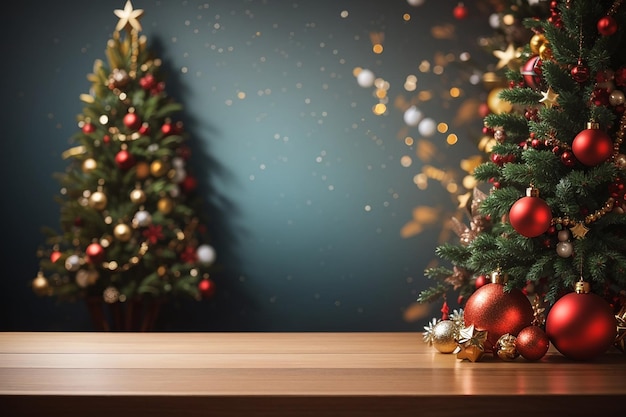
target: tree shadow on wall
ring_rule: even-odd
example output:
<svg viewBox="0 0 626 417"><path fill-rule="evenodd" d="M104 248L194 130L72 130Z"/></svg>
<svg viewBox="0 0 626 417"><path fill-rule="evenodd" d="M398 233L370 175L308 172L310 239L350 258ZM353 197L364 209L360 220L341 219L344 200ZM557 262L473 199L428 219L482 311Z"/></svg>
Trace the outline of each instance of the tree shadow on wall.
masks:
<svg viewBox="0 0 626 417"><path fill-rule="evenodd" d="M180 72L173 68L167 60L163 59L161 70L165 77L166 90L184 109L176 116L184 125L184 129L191 155L186 168L198 181L196 196L201 199L198 214L200 222L207 227L207 235L217 254L215 268L211 276L216 285L216 291L212 297L199 301L187 299L173 300L163 307L155 331L239 331L254 330L258 328L255 319L253 300L246 287L246 281L240 278L248 275L243 271L238 252L238 239L244 232L236 222L240 212L230 199L219 191L218 182L231 183L235 180L229 169L212 155L210 143L219 136L219 131L211 122L209 113L204 107L199 119L192 116L185 99L190 96L190 90L180 76ZM156 56L163 57L166 51L162 41L155 35L149 48ZM197 132L208 133L209 137L201 137Z"/></svg>

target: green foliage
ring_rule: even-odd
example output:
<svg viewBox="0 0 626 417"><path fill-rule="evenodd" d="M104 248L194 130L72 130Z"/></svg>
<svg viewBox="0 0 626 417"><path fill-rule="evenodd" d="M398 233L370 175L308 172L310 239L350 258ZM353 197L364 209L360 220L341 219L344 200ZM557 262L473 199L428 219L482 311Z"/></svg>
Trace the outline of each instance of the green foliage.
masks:
<svg viewBox="0 0 626 417"><path fill-rule="evenodd" d="M213 268L210 260L199 260L196 253L200 245L208 245L208 237L202 228L205 219L200 216L201 200L192 187L185 187L185 179L194 180L186 160L186 131L177 118L182 106L165 93L165 81L160 72L160 60L154 58L145 46L145 38L115 32L106 49L107 62L97 60L88 78L92 83L91 94L81 96L85 106L78 119L80 129L71 138L72 147L63 155L69 164L64 172L54 174L63 192L54 198L60 205L60 232L50 228L45 229L47 247L40 250L40 269L45 273L49 287L47 291L37 291L65 300L119 293L128 300L141 297L162 298L185 296L195 299L202 298L198 288L199 281L208 277ZM90 257L87 247L94 243L101 246L102 254L98 259ZM79 256L80 263L73 267L65 266L69 256ZM117 158L125 151L132 157L127 164ZM143 198L134 199L130 197L133 191L143 192ZM94 199L103 195L106 199L101 205ZM125 119L134 116L138 118L137 124Z"/></svg>
<svg viewBox="0 0 626 417"><path fill-rule="evenodd" d="M563 293L571 291L581 278L591 283L593 291L613 302L626 288L626 232L625 197L626 171L620 161L626 153L626 144L622 143L626 129L623 106L613 105L605 98L608 93L602 89L613 88L619 93L626 89L626 31L622 22L626 22L626 7L618 7L613 16L619 24L615 34L606 36L598 34L597 21L606 16L613 2L607 0L558 2L560 21L537 15L524 20L524 25L543 35L551 54L541 55L540 80L538 87L524 85L520 67L537 54L527 42L519 47L520 57L517 67L509 66L506 76L512 87L501 92L500 97L513 105L513 111L489 114L484 120L486 127L504 132L491 150L491 159L475 168L473 174L481 189L488 191L471 217L489 225L477 230L470 241L449 242L436 249L436 254L449 265L466 270L470 278L455 290L464 295L472 294L474 278L500 270L508 276L508 288L525 288L530 282L548 304L554 303ZM552 219L550 227L538 236L528 237L512 227L509 218L510 207L525 195L529 186L551 207ZM588 148L572 146L576 137L593 120L611 137L614 144L612 156L594 166L587 166L577 160L576 153L594 153L595 141ZM420 296L420 300L433 300L453 289L446 280L450 275L450 269L429 269L427 275L438 282ZM575 79L571 71L576 65L589 71L588 79ZM549 92L558 95L555 104L542 100ZM556 248L572 248L572 256L562 256ZM616 73L612 84L603 84L602 80Z"/></svg>

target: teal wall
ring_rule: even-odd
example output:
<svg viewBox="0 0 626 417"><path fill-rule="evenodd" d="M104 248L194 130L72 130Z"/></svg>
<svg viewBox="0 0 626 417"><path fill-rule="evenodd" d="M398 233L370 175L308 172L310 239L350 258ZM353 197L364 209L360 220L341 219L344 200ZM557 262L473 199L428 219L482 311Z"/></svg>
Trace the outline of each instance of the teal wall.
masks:
<svg viewBox="0 0 626 417"><path fill-rule="evenodd" d="M427 283L422 271L432 260L444 219L415 237L403 238L400 232L418 206L435 206L439 213L453 213L457 202L434 180L427 190L418 190L412 179L425 165L402 139L407 135L419 138L416 127L406 127L401 109L393 105L398 98L410 100L421 90L432 90L434 98L420 107L429 117L451 123L460 102L444 98L451 85L462 85L466 96L481 97L482 88L469 85L458 68L448 64L443 75L418 72L418 65L425 60L433 63L435 55L475 50L479 32L489 32L486 17L476 15L460 23L450 13L455 2L427 1L415 8L403 0L276 0L200 1L134 0L134 8L144 8L143 31L171 74L166 90L185 106L186 127L193 133L194 159L203 181L219 261L226 271L218 279L218 293L212 301L169 306L160 328L165 330L354 331L421 330L421 321L406 321L403 314ZM118 20L112 10L124 8L124 0L72 1L15 1L1 19L3 45L0 168L3 180L1 209L3 243L1 252L0 323L1 330L88 330L90 321L82 305L57 305L53 300L37 298L27 285L37 272L36 249L43 243L42 226L58 226L59 210L52 197L60 191L51 174L66 168L61 156L77 127L74 119L83 109L78 95L88 92L87 76L95 59L104 58L104 47ZM461 137L457 146L447 146L442 133L430 138L438 153L431 163L444 169L457 168L461 158L477 153L471 137L479 134L480 120L452 128ZM382 117L372 114L373 89L359 87L353 74L354 67L368 68L390 83L388 113ZM384 33L384 53L373 54L371 33ZM408 92L402 87L408 74L418 74L418 91ZM434 26L453 28L454 35L447 40L433 37ZM399 161L409 155L414 163L404 168Z"/></svg>

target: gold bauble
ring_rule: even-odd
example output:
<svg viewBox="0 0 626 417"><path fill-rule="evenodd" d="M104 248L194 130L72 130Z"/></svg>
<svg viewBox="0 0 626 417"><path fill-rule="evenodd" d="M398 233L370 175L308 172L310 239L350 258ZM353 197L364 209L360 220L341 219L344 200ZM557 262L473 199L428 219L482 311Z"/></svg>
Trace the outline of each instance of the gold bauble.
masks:
<svg viewBox="0 0 626 417"><path fill-rule="evenodd" d="M100 191L96 191L90 195L88 203L90 207L95 209L98 210L103 210L107 205L107 201L108 203L107 197L104 193Z"/></svg>
<svg viewBox="0 0 626 417"><path fill-rule="evenodd" d="M545 43L539 47L539 55L542 61L548 61L552 59L553 57L552 51L550 47L549 43Z"/></svg>
<svg viewBox="0 0 626 417"><path fill-rule="evenodd" d="M137 188L137 189L132 190L130 194L130 199L133 203L137 204L141 204L145 202L146 198L146 196L145 192L141 189Z"/></svg>
<svg viewBox="0 0 626 417"><path fill-rule="evenodd" d="M96 160L92 158L88 158L83 161L82 166L82 171L85 173L89 173L93 171L97 168L97 164Z"/></svg>
<svg viewBox="0 0 626 417"><path fill-rule="evenodd" d="M172 211L174 206L174 202L170 198L166 197L163 197L158 201L157 206L158 210L162 213L164 214L168 214Z"/></svg>
<svg viewBox="0 0 626 417"><path fill-rule="evenodd" d="M626 169L626 155L624 154L617 154L615 158L615 163L617 167L621 170L622 170Z"/></svg>
<svg viewBox="0 0 626 417"><path fill-rule="evenodd" d="M138 162L135 166L136 172L136 177L141 180L146 179L150 174L150 166L148 163L141 161L142 162Z"/></svg>
<svg viewBox="0 0 626 417"><path fill-rule="evenodd" d="M164 175L169 171L169 167L168 164L163 161L157 160L156 160L151 163L150 168L150 172L153 176L158 177L160 177Z"/></svg>
<svg viewBox="0 0 626 417"><path fill-rule="evenodd" d="M542 45L546 43L546 39L544 35L542 34L535 34L530 40L529 44L531 52L535 55L538 55L540 51L539 50Z"/></svg>
<svg viewBox="0 0 626 417"><path fill-rule="evenodd" d="M514 108L510 102L504 100L499 97L500 92L504 90L504 88L493 88L489 93L487 99L487 104L490 111L496 114L508 113Z"/></svg>
<svg viewBox="0 0 626 417"><path fill-rule="evenodd" d="M116 239L117 239L122 242L126 242L130 240L132 236L132 228L126 224L122 223L116 225L113 232Z"/></svg>
<svg viewBox="0 0 626 417"><path fill-rule="evenodd" d="M442 320L437 323L432 330L433 341L433 345L440 353L451 353L457 348L457 325L451 320Z"/></svg>
<svg viewBox="0 0 626 417"><path fill-rule="evenodd" d="M33 290L36 294L41 296L50 294L50 289L48 281L45 277L42 272L39 272L37 276L33 280L31 284Z"/></svg>

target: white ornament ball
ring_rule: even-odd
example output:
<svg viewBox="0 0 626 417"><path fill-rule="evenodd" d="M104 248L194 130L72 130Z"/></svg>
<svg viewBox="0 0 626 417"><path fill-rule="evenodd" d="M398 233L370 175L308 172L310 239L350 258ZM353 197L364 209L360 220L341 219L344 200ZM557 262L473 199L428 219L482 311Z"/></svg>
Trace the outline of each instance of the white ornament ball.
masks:
<svg viewBox="0 0 626 417"><path fill-rule="evenodd" d="M77 271L75 278L76 283L79 287L84 288L85 288L90 284L89 273L86 269L81 269Z"/></svg>
<svg viewBox="0 0 626 417"><path fill-rule="evenodd" d="M174 157L173 159L172 157L171 163L174 168L184 168L185 166L185 160L181 157Z"/></svg>
<svg viewBox="0 0 626 417"><path fill-rule="evenodd" d="M407 125L412 126L417 126L422 119L423 118L423 114L417 107L413 105L406 110L404 114L404 120Z"/></svg>
<svg viewBox="0 0 626 417"><path fill-rule="evenodd" d="M357 82L361 87L368 88L373 86L374 85L375 77L374 73L371 70L367 69L362 69L357 75Z"/></svg>
<svg viewBox="0 0 626 417"><path fill-rule="evenodd" d="M415 7L423 5L425 0L407 0L407 3L412 6L416 6Z"/></svg>
<svg viewBox="0 0 626 417"><path fill-rule="evenodd" d="M65 268L69 271L76 271L80 268L81 264L81 258L77 255L71 255L66 259L65 264Z"/></svg>
<svg viewBox="0 0 626 417"><path fill-rule="evenodd" d="M134 227L145 227L149 225L150 225L152 220L151 215L148 211L143 210L139 210L141 211L136 212L132 222Z"/></svg>
<svg viewBox="0 0 626 417"><path fill-rule="evenodd" d="M431 118L426 117L428 118L424 118L420 123L419 121L418 130L419 132L422 136L427 137L433 136L436 130L436 122Z"/></svg>
<svg viewBox="0 0 626 417"><path fill-rule="evenodd" d="M570 236L570 234L568 230L560 230L558 233L558 240L561 242L565 242L569 240Z"/></svg>
<svg viewBox="0 0 626 417"><path fill-rule="evenodd" d="M186 170L184 168L178 167L174 169L174 174L172 178L172 181L177 184L181 183L186 178L187 174Z"/></svg>
<svg viewBox="0 0 626 417"><path fill-rule="evenodd" d="M214 249L211 245L203 244L197 247L196 254L198 258L199 262L206 266L213 264L216 258L216 254Z"/></svg>
<svg viewBox="0 0 626 417"><path fill-rule="evenodd" d="M500 15L496 13L494 13L489 16L489 24L493 29L497 29L501 26L501 22L502 20Z"/></svg>
<svg viewBox="0 0 626 417"><path fill-rule="evenodd" d="M556 250L557 254L561 257L566 258L571 256L573 252L573 244L570 242L559 242L556 246Z"/></svg>

